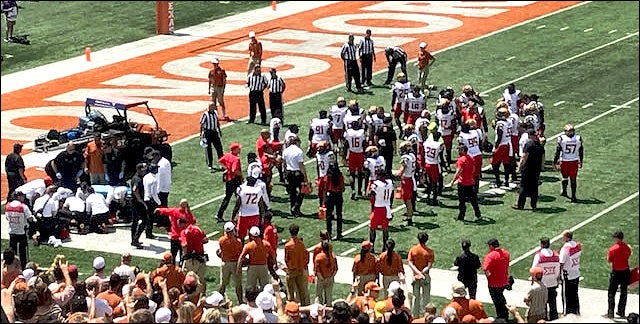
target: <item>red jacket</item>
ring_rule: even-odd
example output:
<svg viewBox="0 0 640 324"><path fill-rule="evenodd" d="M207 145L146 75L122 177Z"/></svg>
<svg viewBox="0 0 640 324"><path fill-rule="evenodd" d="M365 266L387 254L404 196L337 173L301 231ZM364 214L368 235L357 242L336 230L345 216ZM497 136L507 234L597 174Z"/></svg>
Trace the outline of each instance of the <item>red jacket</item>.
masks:
<svg viewBox="0 0 640 324"><path fill-rule="evenodd" d="M180 232L181 232L178 228L178 219L182 218L186 218L188 221L188 225L195 224L196 220L192 213L186 210L179 207L173 208L158 208L159 215L165 216L169 217L171 225L170 240L180 240Z"/></svg>

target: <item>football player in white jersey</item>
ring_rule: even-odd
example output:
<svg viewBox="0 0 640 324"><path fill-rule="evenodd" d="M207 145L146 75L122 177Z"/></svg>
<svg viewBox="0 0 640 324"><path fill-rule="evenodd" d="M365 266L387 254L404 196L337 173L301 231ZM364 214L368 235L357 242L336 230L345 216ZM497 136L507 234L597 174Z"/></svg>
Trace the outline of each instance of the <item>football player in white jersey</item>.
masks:
<svg viewBox="0 0 640 324"><path fill-rule="evenodd" d="M279 118L275 117L270 120L270 129L269 127L270 135L270 142L281 142L282 140L280 136L280 132L282 128L282 122Z"/></svg>
<svg viewBox="0 0 640 324"><path fill-rule="evenodd" d="M518 99L519 101L521 91L520 90L516 90L515 85L512 83L507 85L503 92L503 98L505 103L507 103L509 111L517 114L519 109L518 106Z"/></svg>
<svg viewBox="0 0 640 324"><path fill-rule="evenodd" d="M462 124L460 133L458 139L459 144L467 147L468 149L467 153L474 161L474 176L476 180L475 185L477 191L479 186L479 182L481 175L483 156L480 146L482 141L483 135L482 131L476 127L477 125L476 120L472 119L468 119Z"/></svg>
<svg viewBox="0 0 640 324"><path fill-rule="evenodd" d="M456 128L455 121L456 117L454 109L451 108L450 102L447 98L442 98L438 103L436 111L436 122L438 125L438 131L441 135L444 143L446 156L446 169L450 171L451 158L452 144L454 133Z"/></svg>
<svg viewBox="0 0 640 324"><path fill-rule="evenodd" d="M411 144L411 148L413 152L417 152L418 150L418 143L420 138L418 137L418 133L416 133L416 129L414 125L412 124L407 124L403 126L402 127L402 136L400 136L401 139L410 143Z"/></svg>
<svg viewBox="0 0 640 324"><path fill-rule="evenodd" d="M495 178L495 186L499 187L503 185L500 179L500 164L502 163L504 167L505 180L504 184L507 188L509 184L509 177L513 172L511 169L514 163L513 149L511 139L511 133L512 127L509 118L509 110L505 108L499 108L496 115L497 120L495 129L496 133L496 137L494 147L490 161Z"/></svg>
<svg viewBox="0 0 640 324"><path fill-rule="evenodd" d="M385 111L383 107L379 106L370 106L375 108L375 114L368 116L367 127L365 131L367 138L367 145L375 145L375 135L378 131L384 125Z"/></svg>
<svg viewBox="0 0 640 324"><path fill-rule="evenodd" d="M430 124L431 120L431 113L427 110L426 109L421 111L420 116L420 117L416 119L415 124L415 128L417 131L418 136L420 142L425 142L423 141L427 139L425 135L424 137L422 131L420 131L422 126L424 125L428 126Z"/></svg>
<svg viewBox="0 0 640 324"><path fill-rule="evenodd" d="M331 135L331 140L334 147L339 152L342 148L342 140L345 127L344 120L345 115L347 110L345 97L337 97L336 104L331 107L330 114L330 118L332 122Z"/></svg>
<svg viewBox="0 0 640 324"><path fill-rule="evenodd" d="M266 205L263 198L265 195L263 187L257 184L257 179L253 177L248 177L245 183L239 186L236 192L236 203L233 210L231 221L235 223L238 230L238 236L244 243L244 239L249 229L253 226L260 226L261 221L260 216L263 211L267 210Z"/></svg>
<svg viewBox="0 0 640 324"><path fill-rule="evenodd" d="M571 202L577 202L576 194L577 184L577 177L578 169L583 167L583 158L584 154L583 147L583 141L580 135L575 134L575 128L570 122L564 126L564 134L559 137L557 141L557 148L553 162L554 170L560 169L562 177L562 189L561 196L567 197L567 187L569 180L571 183Z"/></svg>
<svg viewBox="0 0 640 324"><path fill-rule="evenodd" d="M332 123L328 116L328 112L325 110L320 110L318 118L313 118L310 124L310 128L308 138L310 142L310 146L307 155L310 158L315 156L317 144L321 141L325 141L330 142Z"/></svg>
<svg viewBox="0 0 640 324"><path fill-rule="evenodd" d="M443 181L442 172L445 162L443 157L444 145L440 140L440 133L436 131L429 135L423 144L423 149L424 155L423 160L424 162L423 167L426 177L426 189L428 197L427 199L432 198L428 203L429 205L436 206L438 205L437 196L440 191L439 187Z"/></svg>
<svg viewBox="0 0 640 324"><path fill-rule="evenodd" d="M259 176L263 175L262 174L262 164L260 160L257 157L256 153L250 151L247 155L247 177L251 176L254 169L256 169L260 171Z"/></svg>
<svg viewBox="0 0 640 324"><path fill-rule="evenodd" d="M411 91L411 83L407 79L404 73L401 72L397 74L396 79L397 81L393 84L392 89L392 93L391 106L394 112L394 118L397 126L400 130L402 126L400 120L400 116L407 111L406 105L408 96Z"/></svg>
<svg viewBox="0 0 640 324"><path fill-rule="evenodd" d="M343 120L344 124L347 129L351 126L353 121L358 121L363 127L364 118L365 118L364 114L364 110L359 107L357 100L349 100L349 104Z"/></svg>
<svg viewBox="0 0 640 324"><path fill-rule="evenodd" d="M384 169L378 169L376 173L376 179L372 184L370 192L373 207L370 216L370 228L369 235L370 241L375 247L376 233L377 228L381 228L383 232L383 243L387 241L388 237L388 231L389 223L392 218L391 210L394 194L394 185L392 180L388 178ZM382 251L385 251L384 244Z"/></svg>
<svg viewBox="0 0 640 324"><path fill-rule="evenodd" d="M365 157L364 153L365 141L365 133L358 121L353 121L351 126L344 134L344 145L345 149L348 153L347 157L348 163L347 163L350 176L351 179L350 184L352 192L351 193L351 199L355 200L356 195L355 184L357 178L357 192L358 196L362 196L362 186L364 178L364 165Z"/></svg>
<svg viewBox="0 0 640 324"><path fill-rule="evenodd" d="M462 93L458 98L458 101L461 103L468 104L469 100L469 99L474 98L476 99L479 106L483 106L485 104L479 93L478 93L471 85L467 84L463 86Z"/></svg>
<svg viewBox="0 0 640 324"><path fill-rule="evenodd" d="M324 208L325 204L327 183L327 173L330 163L336 161L335 155L331 149L329 142L325 141L320 141L317 145L316 161L317 163L317 173L316 186L318 190L319 206Z"/></svg>
<svg viewBox="0 0 640 324"><path fill-rule="evenodd" d="M417 187L415 179L416 167L416 157L413 150L413 145L408 141L403 141L399 147L401 155L400 161L401 165L396 176L401 179L400 194L403 201L406 207L406 219L408 226L412 226L413 224L412 218L415 207L417 192Z"/></svg>
<svg viewBox="0 0 640 324"><path fill-rule="evenodd" d="M426 109L426 95L422 94L419 86L414 86L411 93L408 94L407 101L404 124L412 124L418 127L416 124L417 119L421 117L421 113Z"/></svg>

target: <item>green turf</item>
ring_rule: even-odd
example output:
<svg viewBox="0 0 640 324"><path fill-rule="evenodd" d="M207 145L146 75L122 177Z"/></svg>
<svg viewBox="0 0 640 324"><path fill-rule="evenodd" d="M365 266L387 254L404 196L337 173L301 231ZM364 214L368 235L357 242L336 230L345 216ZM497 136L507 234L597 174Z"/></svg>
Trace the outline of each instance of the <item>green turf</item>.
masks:
<svg viewBox="0 0 640 324"><path fill-rule="evenodd" d="M558 195L560 176L554 172L543 173L540 209L538 213L510 210L517 196L510 192L503 197L483 199L481 209L488 222L478 224L454 222L458 204L454 192L448 192L440 199L443 206L434 208L419 204L414 228L402 226L401 212L395 214L390 235L397 241L396 249L404 254L415 241L416 234L423 229L429 231L431 244L436 254L436 268L448 269L455 255L459 253L459 241L463 236L471 239L478 254L483 255L486 249L483 243L490 237L497 237L515 259L537 245L539 237L545 235L552 237L616 203L638 190L637 156L638 106L637 102L576 130L585 139L585 164L579 175L578 197L582 203L572 204ZM501 94L505 83L638 31L638 3L591 3L436 54L438 60L431 70L429 83L453 87L458 95L463 84L470 83L481 92L496 87L485 96L489 117L492 110L491 105ZM638 35L515 82L517 87L527 93L538 93L546 108L547 138L558 133L566 122L580 123L638 96ZM627 239L638 252L638 215L637 198L577 231L576 236L585 246L582 267L586 287L603 289L607 287L608 270L603 258L611 242L607 235L614 227L628 230ZM182 197L189 197L192 207L224 193L220 172L212 174L204 167L204 156L195 139L174 146L174 181L170 202L175 205ZM362 95L345 94L342 87L285 107L286 121L302 125L301 134L306 135L308 122L320 108L328 108L338 95L358 99L361 106L378 105L389 108L390 96L387 88L375 87L370 92ZM307 199L303 206L304 219L287 218L288 202L282 186L275 185L274 190L274 219L282 239L288 238L287 227L294 222L303 225L300 235L309 245L316 243L318 233L325 223L316 219L317 200ZM247 152L252 151L260 128L254 125L237 124L223 129L223 142L238 141L245 147L242 154L243 162ZM364 201L351 202L348 188L345 194L345 231L368 220L368 204ZM220 199L194 211L201 226L208 233L222 229L214 222ZM333 244L337 255L359 245L360 239L369 237L366 226ZM514 265L512 272L519 278L526 278L530 257ZM43 64L48 58L40 53L32 59L35 65ZM418 74L413 64L408 64L408 77L413 80ZM547 160L551 160L554 152L554 142L547 144ZM385 72L374 76L374 84L383 84ZM315 177L315 162L307 165L311 178ZM586 103L594 103L590 108L580 108ZM556 107L552 104L562 100L566 102ZM228 219L233 205L233 201L226 213ZM382 238L379 232L377 243L378 249ZM637 254L631 264L637 264ZM504 59L515 56L510 62ZM569 30L559 30L568 25ZM535 28L544 24L547 28Z"/></svg>
<svg viewBox="0 0 640 324"><path fill-rule="evenodd" d="M58 1L53 5L46 1L21 1L18 19L14 28L14 35L29 34L30 46L11 43L2 43L2 55L9 55L13 57L6 57L2 64L2 75L82 55L86 46L90 46L95 51L146 38L155 35L155 1ZM175 18L175 30L251 10L268 6L266 1L229 1L225 4L207 1L176 1L174 6ZM2 38L5 38L5 20L2 18Z"/></svg>

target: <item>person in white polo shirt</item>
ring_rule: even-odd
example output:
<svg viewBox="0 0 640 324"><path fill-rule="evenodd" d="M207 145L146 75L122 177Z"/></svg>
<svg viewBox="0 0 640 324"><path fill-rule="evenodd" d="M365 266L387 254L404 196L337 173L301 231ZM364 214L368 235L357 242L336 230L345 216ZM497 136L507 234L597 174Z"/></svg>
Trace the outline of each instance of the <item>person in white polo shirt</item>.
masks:
<svg viewBox="0 0 640 324"><path fill-rule="evenodd" d="M26 199L25 203L29 206L33 206L36 199L44 195L45 191L47 187L52 185L53 183L52 179L48 176L40 179L35 179L24 184L18 187L17 187L15 191L20 191L26 195Z"/></svg>
<svg viewBox="0 0 640 324"><path fill-rule="evenodd" d="M303 152L300 148L300 138L296 136L290 138L290 144L283 152L283 158L286 164L287 176L287 191L289 195L290 210L292 215L296 216L296 217L301 215L300 209L304 198L304 193L302 193L302 188L303 184L308 184L308 179L306 170L304 164L304 156Z"/></svg>
<svg viewBox="0 0 640 324"><path fill-rule="evenodd" d="M87 215L90 217L90 231L97 233L104 234L108 233L106 226L107 221L109 216L109 209L105 199L103 195L99 193L96 193L94 187L90 187L87 189L89 194L90 193L85 202L85 207Z"/></svg>

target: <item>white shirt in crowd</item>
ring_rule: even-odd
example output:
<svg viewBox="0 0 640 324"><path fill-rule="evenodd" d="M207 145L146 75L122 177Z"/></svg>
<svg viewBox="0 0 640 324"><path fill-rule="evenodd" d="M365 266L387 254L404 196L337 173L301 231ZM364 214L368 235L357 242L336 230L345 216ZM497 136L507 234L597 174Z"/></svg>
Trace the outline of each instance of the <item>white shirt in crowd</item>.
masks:
<svg viewBox="0 0 640 324"><path fill-rule="evenodd" d="M80 198L73 196L66 198L66 199L63 205L63 208L67 209L72 212L85 212L86 206L85 201Z"/></svg>
<svg viewBox="0 0 640 324"><path fill-rule="evenodd" d="M43 179L35 179L28 182L16 188L15 191L18 191L24 193L29 201L31 201L33 197L37 192L40 196L44 195L46 189L46 185Z"/></svg>
<svg viewBox="0 0 640 324"><path fill-rule="evenodd" d="M58 201L51 195L55 194L48 194L40 197L35 201L33 206L33 210L37 212L38 210L42 209L42 217L50 217L54 216L57 212L58 208Z"/></svg>
<svg viewBox="0 0 640 324"><path fill-rule="evenodd" d="M157 175L149 171L143 178L144 195L143 199L145 202L153 200L159 205L161 202L158 195Z"/></svg>
<svg viewBox="0 0 640 324"><path fill-rule="evenodd" d="M300 171L300 163L304 163L304 158L303 151L296 145L291 145L285 149L284 148L283 154L283 158L286 164L286 170L291 171Z"/></svg>
<svg viewBox="0 0 640 324"><path fill-rule="evenodd" d="M580 267L581 245L576 242L572 240L565 243L561 249L559 254L560 258L560 262L563 266L563 270L567 271L567 279L572 280L580 277Z"/></svg>
<svg viewBox="0 0 640 324"><path fill-rule="evenodd" d="M109 209L105 199L103 195L99 193L91 193L87 198L85 202L85 207L87 215L97 215L107 213L109 213Z"/></svg>
<svg viewBox="0 0 640 324"><path fill-rule="evenodd" d="M170 192L172 180L171 178L172 174L171 165L170 161L163 157L161 157L157 164L158 165L157 180L158 192Z"/></svg>

